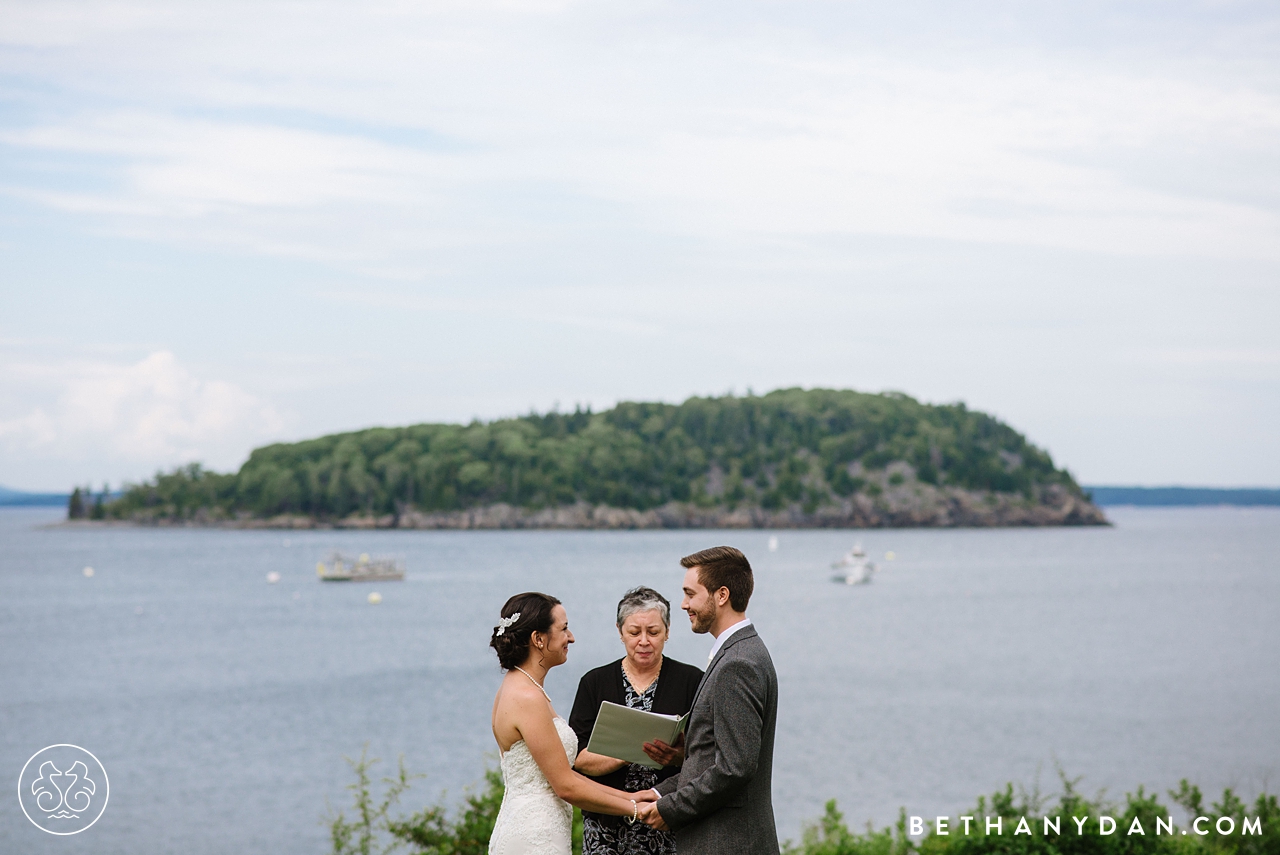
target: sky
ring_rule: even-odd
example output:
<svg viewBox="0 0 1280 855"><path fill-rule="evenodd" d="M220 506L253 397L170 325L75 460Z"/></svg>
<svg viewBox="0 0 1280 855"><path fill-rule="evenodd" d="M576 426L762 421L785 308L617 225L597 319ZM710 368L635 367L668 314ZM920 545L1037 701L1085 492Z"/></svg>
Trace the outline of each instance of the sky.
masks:
<svg viewBox="0 0 1280 855"><path fill-rule="evenodd" d="M371 426L489 419L537 411L803 386L900 391L930 403L961 401L1008 421L1086 484L1280 486L1280 56L1280 6L1259 2L561 2L118 2L0 1L0 484L36 491L134 481L190 460L231 471L258 445Z"/></svg>

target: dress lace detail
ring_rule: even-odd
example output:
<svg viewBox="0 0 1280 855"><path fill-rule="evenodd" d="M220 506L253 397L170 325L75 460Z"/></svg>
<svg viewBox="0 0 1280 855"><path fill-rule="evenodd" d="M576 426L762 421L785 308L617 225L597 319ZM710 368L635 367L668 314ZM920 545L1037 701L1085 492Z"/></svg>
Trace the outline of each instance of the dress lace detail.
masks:
<svg viewBox="0 0 1280 855"><path fill-rule="evenodd" d="M520 740L501 756L500 763L505 789L502 804L490 839L488 851L491 855L569 855L571 847L572 807L558 797L537 764L524 741ZM577 755L577 736L567 722L557 716L553 722L571 766Z"/></svg>

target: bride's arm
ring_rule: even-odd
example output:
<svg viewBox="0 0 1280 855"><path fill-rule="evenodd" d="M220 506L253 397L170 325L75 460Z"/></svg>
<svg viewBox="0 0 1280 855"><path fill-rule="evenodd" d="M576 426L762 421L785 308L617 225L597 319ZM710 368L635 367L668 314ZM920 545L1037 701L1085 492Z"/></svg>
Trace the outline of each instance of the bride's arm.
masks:
<svg viewBox="0 0 1280 855"><path fill-rule="evenodd" d="M606 774L616 771L626 765L625 761L597 754L584 749L578 754L574 764L575 769L585 774L597 777Z"/></svg>
<svg viewBox="0 0 1280 855"><path fill-rule="evenodd" d="M649 791L637 794L626 793L603 785L574 771L571 767L552 719L551 712L544 699L539 695L512 699L515 705L515 724L534 759L557 795L562 799L580 808L598 813L631 817L636 811L632 801L641 802L650 800L653 794Z"/></svg>

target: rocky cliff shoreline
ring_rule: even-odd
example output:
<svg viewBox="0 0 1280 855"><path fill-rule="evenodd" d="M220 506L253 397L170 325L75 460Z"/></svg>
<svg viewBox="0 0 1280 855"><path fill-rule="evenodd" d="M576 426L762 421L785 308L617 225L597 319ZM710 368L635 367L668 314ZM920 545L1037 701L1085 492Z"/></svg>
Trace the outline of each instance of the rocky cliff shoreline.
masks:
<svg viewBox="0 0 1280 855"><path fill-rule="evenodd" d="M646 511L585 503L533 510L501 503L448 512L426 512L409 508L396 515L352 515L339 519L321 519L304 515L281 515L265 518L242 516L230 519L201 511L185 521L134 517L134 524L177 525L265 529L309 529L532 530L749 529L1069 526L1109 524L1101 509L1056 484L1041 489L1035 499L1016 494L967 490L916 483L887 490L875 498L862 494L808 511L796 504L782 509L709 507L673 502Z"/></svg>

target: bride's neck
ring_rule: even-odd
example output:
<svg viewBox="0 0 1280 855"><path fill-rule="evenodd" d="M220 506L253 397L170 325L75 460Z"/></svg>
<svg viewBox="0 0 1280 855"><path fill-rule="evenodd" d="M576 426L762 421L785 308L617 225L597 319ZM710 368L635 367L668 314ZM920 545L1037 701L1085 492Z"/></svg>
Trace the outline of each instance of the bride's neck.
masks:
<svg viewBox="0 0 1280 855"><path fill-rule="evenodd" d="M531 657L517 667L526 672L531 677L540 685L544 684L549 667L544 664L538 664L536 657Z"/></svg>

